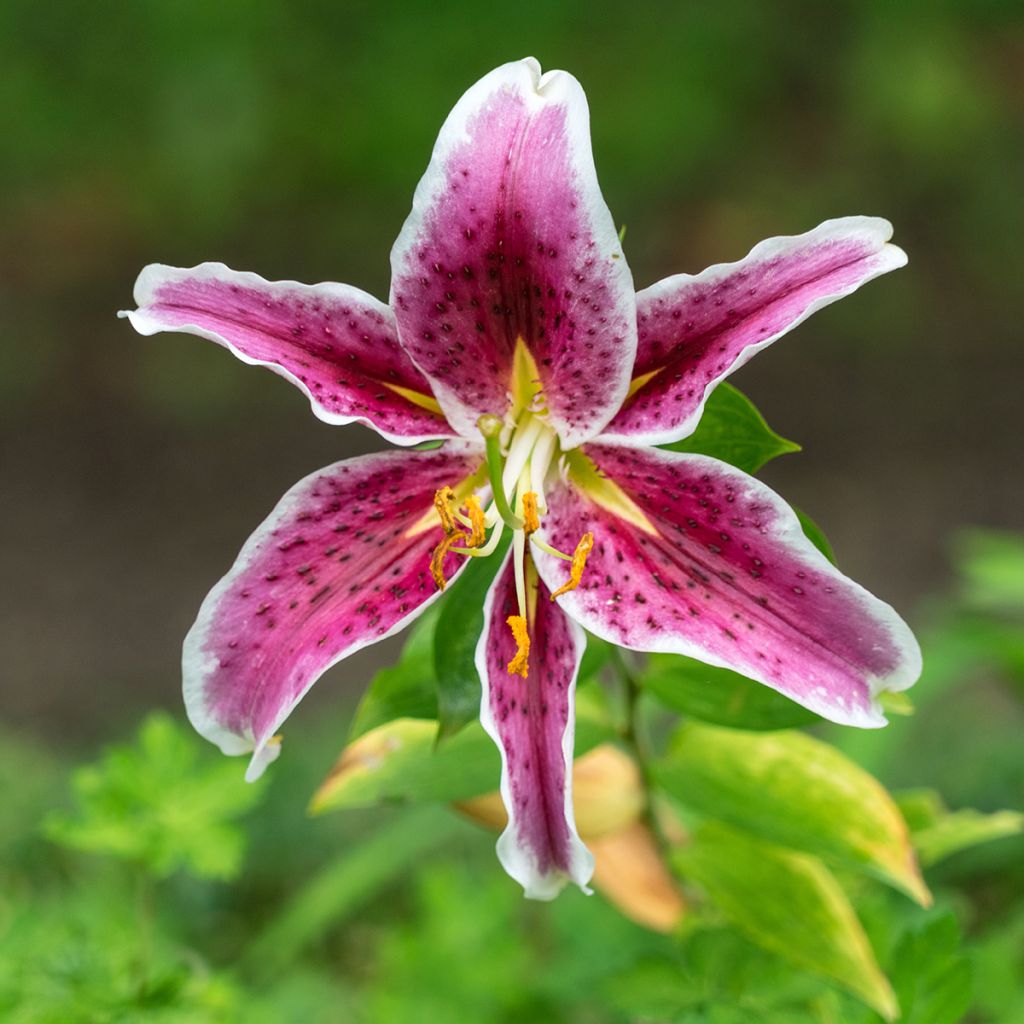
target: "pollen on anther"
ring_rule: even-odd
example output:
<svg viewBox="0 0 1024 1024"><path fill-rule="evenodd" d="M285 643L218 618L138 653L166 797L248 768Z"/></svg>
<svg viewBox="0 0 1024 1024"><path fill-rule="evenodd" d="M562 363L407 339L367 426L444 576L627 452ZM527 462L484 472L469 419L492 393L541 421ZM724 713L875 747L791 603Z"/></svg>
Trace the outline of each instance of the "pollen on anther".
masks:
<svg viewBox="0 0 1024 1024"><path fill-rule="evenodd" d="M466 534L460 532L456 532L446 536L435 548L432 554L430 562L430 572L438 588L443 591L446 585L446 581L443 570L445 558L452 547L465 544L467 540Z"/></svg>
<svg viewBox="0 0 1024 1024"><path fill-rule="evenodd" d="M570 570L570 579L550 595L552 600L575 589L580 584L588 556L594 544L594 538L592 532L587 532L580 539L573 553Z"/></svg>
<svg viewBox="0 0 1024 1024"><path fill-rule="evenodd" d="M527 537L534 532L539 529L540 525L537 504L537 494L531 490L523 494L522 499L522 515L524 523L523 529Z"/></svg>
<svg viewBox="0 0 1024 1024"><path fill-rule="evenodd" d="M486 522L485 515L478 498L471 494L466 498L465 505L466 512L470 520L472 531L467 545L472 548L481 546L486 541Z"/></svg>
<svg viewBox="0 0 1024 1024"><path fill-rule="evenodd" d="M506 618L507 625L511 628L517 647L516 655L507 663L507 671L511 674L516 674L525 679L528 675L528 660L530 649L530 640L526 620L523 616L513 615Z"/></svg>
<svg viewBox="0 0 1024 1024"><path fill-rule="evenodd" d="M445 533L449 537L459 530L452 514L451 505L455 496L451 487L445 486L436 491L434 497L434 505Z"/></svg>

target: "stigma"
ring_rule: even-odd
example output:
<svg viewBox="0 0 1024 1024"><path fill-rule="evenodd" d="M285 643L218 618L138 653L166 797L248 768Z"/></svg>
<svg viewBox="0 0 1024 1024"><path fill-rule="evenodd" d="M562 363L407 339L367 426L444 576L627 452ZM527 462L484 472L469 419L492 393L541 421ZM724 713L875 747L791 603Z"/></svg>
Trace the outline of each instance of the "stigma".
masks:
<svg viewBox="0 0 1024 1024"><path fill-rule="evenodd" d="M516 645L516 653L507 666L508 673L527 679L529 667L530 636L534 620L538 579L530 557L533 546L570 564L568 579L550 595L553 600L575 589L582 581L588 555L595 541L592 532L584 533L571 554L560 551L544 539L543 519L547 512L545 488L562 454L556 432L546 421L537 390L520 388L520 395L531 400L518 403L518 414L504 418L492 415L481 416L477 423L486 451L486 486L477 491L443 486L434 493L434 507L443 536L431 555L430 572L439 590L446 589L445 564L450 554L482 558L495 552L506 528L512 532L512 549L517 609L505 619Z"/></svg>

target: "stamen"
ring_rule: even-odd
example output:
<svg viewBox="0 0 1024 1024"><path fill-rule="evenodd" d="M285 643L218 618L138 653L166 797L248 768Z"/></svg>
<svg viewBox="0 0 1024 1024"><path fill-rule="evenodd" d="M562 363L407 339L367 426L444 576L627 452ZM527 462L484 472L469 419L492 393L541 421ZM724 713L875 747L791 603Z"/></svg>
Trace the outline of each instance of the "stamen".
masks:
<svg viewBox="0 0 1024 1024"><path fill-rule="evenodd" d="M454 547L450 549L454 553L472 557L486 557L493 553L496 549L504 529L504 523L499 519L488 540L483 546L475 548L465 547L467 548Z"/></svg>
<svg viewBox="0 0 1024 1024"><path fill-rule="evenodd" d="M526 491L522 496L522 506L523 530L527 537L540 528L540 523L537 504L537 496L535 492L531 491Z"/></svg>
<svg viewBox="0 0 1024 1024"><path fill-rule="evenodd" d="M539 513L544 514L547 510L544 485L557 443L557 436L552 430L546 430L539 438L530 459L530 489L537 494Z"/></svg>
<svg viewBox="0 0 1024 1024"><path fill-rule="evenodd" d="M511 674L517 674L525 679L528 675L528 660L530 649L530 639L525 617L521 615L514 615L507 618L507 625L511 628L517 647L517 651L514 657L507 663L507 671Z"/></svg>
<svg viewBox="0 0 1024 1024"><path fill-rule="evenodd" d="M594 541L593 533L587 532L580 539L573 553L570 571L570 579L557 590L550 595L552 600L575 589L581 581L587 558L593 547Z"/></svg>
<svg viewBox="0 0 1024 1024"><path fill-rule="evenodd" d="M540 549L553 556L566 561L572 561L573 556L563 552L534 536L531 539L531 543Z"/></svg>
<svg viewBox="0 0 1024 1024"><path fill-rule="evenodd" d="M434 506L436 510L445 534L450 536L459 530L452 513L451 505L455 498L455 494L451 487L445 486L436 491L434 497Z"/></svg>
<svg viewBox="0 0 1024 1024"><path fill-rule="evenodd" d="M476 495L471 494L466 499L465 506L469 519L472 531L467 546L471 548L477 548L485 543L487 531L486 516Z"/></svg>
<svg viewBox="0 0 1024 1024"><path fill-rule="evenodd" d="M527 414L519 422L507 457L502 477L502 485L505 492L510 493L527 464L534 446L544 426L540 419Z"/></svg>
<svg viewBox="0 0 1024 1024"><path fill-rule="evenodd" d="M465 533L456 532L448 535L436 546L432 554L430 564L430 572L438 588L443 591L446 585L443 569L444 561L446 556L452 548L467 541Z"/></svg>

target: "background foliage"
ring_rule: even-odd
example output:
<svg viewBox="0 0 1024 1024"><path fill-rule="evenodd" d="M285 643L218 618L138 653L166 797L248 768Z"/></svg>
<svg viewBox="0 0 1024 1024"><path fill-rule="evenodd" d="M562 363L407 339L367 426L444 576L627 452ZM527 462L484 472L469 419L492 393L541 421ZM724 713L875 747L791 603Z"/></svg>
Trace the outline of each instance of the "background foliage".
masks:
<svg viewBox="0 0 1024 1024"><path fill-rule="evenodd" d="M532 0L492 11L474 3L423 4L64 0L50 8L8 0L0 13L0 458L5 480L0 505L2 701L0 836L0 1017L22 1022L366 1020L825 1022L878 1019L825 972L781 956L712 869L753 850L821 883L819 861L850 901L907 1020L928 1024L1024 1018L1021 848L1016 818L986 816L1021 804L1024 549L1018 536L1024 484L1017 472L1024 294L1013 285L1024 221L1023 15L1011 0L868 2L578 3ZM823 728L760 688L655 658L639 680L654 777L697 849L675 860L691 909L678 935L658 936L628 922L603 898L567 894L550 908L527 905L493 863L492 838L444 808L495 776L469 725L439 749L453 767L387 798L416 796L414 809L369 808L379 797L363 779L359 807L308 820L304 809L344 740L405 717L421 722L438 713L437 695L401 666L376 677L373 702L355 703L394 645L363 653L333 672L290 723L286 754L260 789L191 735L179 716L177 652L203 594L286 486L318 466L378 445L365 431L325 429L290 390L193 338L139 339L113 317L143 263L219 260L272 277L344 280L385 295L388 254L441 120L460 91L492 65L529 53L578 74L590 96L598 170L638 284L741 255L764 236L802 231L831 215L874 212L892 218L911 265L814 318L737 378L780 433L805 445L760 474L824 526L843 569L904 610L923 636L928 675L912 695L918 711L875 734ZM771 833L735 772L695 781L673 714L703 743L761 744L779 729L801 728L895 790L937 903L927 911L879 880L886 872L835 831ZM741 415L747 445L729 456L748 469L787 448ZM622 710L612 698L588 708L589 746L618 734ZM446 689L446 721L464 719L465 697ZM587 675L612 671L595 652ZM154 705L173 715L138 721Z"/></svg>

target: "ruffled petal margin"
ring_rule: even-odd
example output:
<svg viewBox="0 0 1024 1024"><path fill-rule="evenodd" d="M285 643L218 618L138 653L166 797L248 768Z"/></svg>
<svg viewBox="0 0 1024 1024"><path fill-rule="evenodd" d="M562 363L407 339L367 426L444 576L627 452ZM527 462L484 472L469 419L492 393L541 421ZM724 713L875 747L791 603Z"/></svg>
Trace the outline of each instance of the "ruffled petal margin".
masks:
<svg viewBox="0 0 1024 1024"><path fill-rule="evenodd" d="M580 587L560 598L563 608L586 629L614 643L637 650L677 653L737 671L777 690L828 719L847 725L875 727L885 724L877 694L911 687L921 672L921 654L913 634L894 610L835 569L806 538L793 511L768 487L726 464L704 456L594 443L583 448L589 467L578 453L568 479L549 490L545 540L568 550L584 530L593 530L596 539ZM535 558L539 575L553 588L565 577L564 563L537 550Z"/></svg>
<svg viewBox="0 0 1024 1024"><path fill-rule="evenodd" d="M290 281L270 282L255 274L233 271L219 263L207 263L191 268L175 268L156 264L145 267L136 282L134 296L138 310L121 312L143 336L168 331L188 333L216 342L250 365L265 366L294 384L306 395L316 416L331 424L363 423L394 443L408 445L430 439L454 436L426 382L398 343L394 317L389 307L356 288L336 283L305 285Z"/></svg>
<svg viewBox="0 0 1024 1024"><path fill-rule="evenodd" d="M254 753L247 777L253 780L276 754L275 732L320 675L343 658L400 630L439 596L429 570L431 551L443 535L432 506L435 489L471 478L481 466L481 451L459 440L432 452L387 452L345 460L310 475L293 487L244 545L232 569L209 593L183 645L183 674L186 709L194 728L228 754ZM443 566L448 579L457 574L464 559L449 553Z"/></svg>
<svg viewBox="0 0 1024 1024"><path fill-rule="evenodd" d="M415 193L412 210L393 249L391 303L397 318L401 342L431 383L450 422L465 436L477 436L476 421L481 414L503 415L508 408L515 349L520 340L533 356L550 420L568 449L597 434L613 416L626 396L636 348L635 292L614 224L600 192L593 163L586 98L577 80L562 70L542 74L536 60L528 59L501 66L481 79L458 101L442 128L426 172Z"/></svg>
<svg viewBox="0 0 1024 1024"><path fill-rule="evenodd" d="M516 653L516 644L506 620L519 612L511 552L487 594L484 610L485 627L477 647L476 662L482 683L481 723L500 749L502 765L500 790L509 821L497 844L498 858L509 875L522 885L528 899L551 900L571 881L587 891L595 861L581 841L575 825L572 795L572 770L575 723L575 683L585 644L584 632L550 601L549 589L538 579L528 601L531 642L528 677L510 674L506 667Z"/></svg>
<svg viewBox="0 0 1024 1024"><path fill-rule="evenodd" d="M686 437L695 430L709 394L717 384L816 311L852 293L867 281L906 264L906 253L889 242L893 226L882 218L850 217L827 221L803 235L772 238L761 243L737 263L716 265L695 276L681 274L660 281L637 294L639 338L631 396L606 430L603 439L642 444L664 444Z"/></svg>

